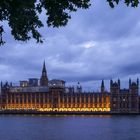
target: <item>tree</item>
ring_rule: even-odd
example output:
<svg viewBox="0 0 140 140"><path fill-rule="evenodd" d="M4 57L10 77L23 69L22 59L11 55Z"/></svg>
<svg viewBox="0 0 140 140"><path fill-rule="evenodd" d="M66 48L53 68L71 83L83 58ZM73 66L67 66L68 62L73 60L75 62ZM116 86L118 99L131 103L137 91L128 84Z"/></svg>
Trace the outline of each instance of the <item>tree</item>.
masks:
<svg viewBox="0 0 140 140"><path fill-rule="evenodd" d="M52 26L53 27L57 27L64 26L69 22L67 21L71 18L70 13L71 12L76 12L79 8L86 9L90 7L90 0L1 0L0 3L0 22L3 23L1 22L7 21L11 29L11 33L13 36L15 40L22 41L27 41L33 38L38 42L43 42L42 37L38 30L42 27L44 26L39 16L42 12L43 11L45 11L47 18L47 19L46 23L48 27ZM139 2L139 0L124 0L127 6L131 5L133 7L137 7ZM3 39L4 28L1 23L0 27L0 45L2 45L5 43ZM107 1L112 8L116 5L114 4L119 4L119 0L107 0Z"/></svg>

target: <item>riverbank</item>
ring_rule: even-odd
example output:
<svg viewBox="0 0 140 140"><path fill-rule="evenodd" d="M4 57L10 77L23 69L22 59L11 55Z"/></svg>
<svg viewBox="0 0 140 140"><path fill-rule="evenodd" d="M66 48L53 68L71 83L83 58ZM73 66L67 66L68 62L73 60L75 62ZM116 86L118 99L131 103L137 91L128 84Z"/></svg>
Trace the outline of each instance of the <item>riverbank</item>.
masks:
<svg viewBox="0 0 140 140"><path fill-rule="evenodd" d="M123 112L119 113L105 112L88 112L90 111L86 112L87 111L81 112L72 112L68 111L70 112L65 112L51 111L48 112L42 111L26 110L28 111L22 110L11 110L13 111L9 110L3 110L5 111L0 111L0 115L3 114L7 114L5 115L12 114L22 114L20 115L25 114L30 114L28 115L32 114L51 115L140 115L140 113L131 113L127 112L129 113Z"/></svg>

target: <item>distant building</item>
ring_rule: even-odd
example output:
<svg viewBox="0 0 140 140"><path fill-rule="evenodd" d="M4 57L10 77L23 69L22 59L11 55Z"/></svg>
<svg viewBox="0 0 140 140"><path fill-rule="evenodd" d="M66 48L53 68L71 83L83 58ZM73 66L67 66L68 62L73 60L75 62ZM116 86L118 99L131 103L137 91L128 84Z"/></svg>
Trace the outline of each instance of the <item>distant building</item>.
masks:
<svg viewBox="0 0 140 140"><path fill-rule="evenodd" d="M65 81L56 79L51 80L49 81L49 85L47 86L52 87L60 87L65 88Z"/></svg>
<svg viewBox="0 0 140 140"><path fill-rule="evenodd" d="M20 81L20 87L28 87L29 86L29 82L27 81Z"/></svg>
<svg viewBox="0 0 140 140"><path fill-rule="evenodd" d="M38 86L38 79L36 78L30 78L29 80L29 84L27 84L31 87L34 86Z"/></svg>
<svg viewBox="0 0 140 140"><path fill-rule="evenodd" d="M78 83L75 89L73 86L67 87L65 85L65 81L57 79L49 80L48 79L46 67L44 61L41 77L39 81L37 78L30 78L29 81L20 81L20 86L12 86L14 85L7 83L9 82L3 83L1 83L0 107L0 111L17 111L22 112L20 111L37 112L67 112L78 113L76 112L86 113L84 112L93 113L100 113L104 112L109 113L139 113L139 97L138 92L139 82L137 78L137 82L131 82L131 80L129 80L129 89L121 89L120 86L120 79L116 82L110 81L110 92L105 91L105 87L103 79L101 83L101 88L100 92L84 92L82 91L82 87L78 81Z"/></svg>

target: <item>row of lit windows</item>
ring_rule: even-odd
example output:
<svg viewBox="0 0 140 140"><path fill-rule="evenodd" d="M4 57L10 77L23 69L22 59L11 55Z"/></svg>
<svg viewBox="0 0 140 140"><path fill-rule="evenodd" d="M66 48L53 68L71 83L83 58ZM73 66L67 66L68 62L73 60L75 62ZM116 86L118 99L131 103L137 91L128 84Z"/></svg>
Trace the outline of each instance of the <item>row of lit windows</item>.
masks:
<svg viewBox="0 0 140 140"><path fill-rule="evenodd" d="M41 107L41 106L46 108L47 106L47 108L50 107L56 108L57 107L61 108L62 107L68 108L69 107L76 107L77 109L77 107L81 108L90 107L94 108L95 106L95 108L102 107L100 108L105 107L110 107L110 104L109 103L105 104L17 104L19 103L14 104L10 103L12 104L1 104L4 106L10 106L17 107L17 108L21 106L24 106L29 107L27 106L37 107L35 106Z"/></svg>
<svg viewBox="0 0 140 140"><path fill-rule="evenodd" d="M43 98L45 99L41 98L35 98L37 99L33 98L6 98L8 99L3 98L2 102L5 103L58 103L59 99L55 100L52 98ZM75 102L80 103L99 103L99 102L101 103L105 103L109 101L109 99L95 100L94 98L90 99L92 98L81 99L73 97L74 98L60 98L60 103L77 103Z"/></svg>

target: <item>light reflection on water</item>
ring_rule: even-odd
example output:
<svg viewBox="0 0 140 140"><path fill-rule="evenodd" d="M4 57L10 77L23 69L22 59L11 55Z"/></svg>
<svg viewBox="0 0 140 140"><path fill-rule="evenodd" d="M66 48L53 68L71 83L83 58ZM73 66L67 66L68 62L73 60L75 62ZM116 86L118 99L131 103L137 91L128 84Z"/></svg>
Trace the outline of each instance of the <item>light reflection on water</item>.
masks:
<svg viewBox="0 0 140 140"><path fill-rule="evenodd" d="M62 116L40 115L1 115L0 118L0 140L79 140L132 140L140 140L140 116L121 116L99 115L92 115L88 116L84 115L75 116L75 115L70 116L66 115Z"/></svg>

